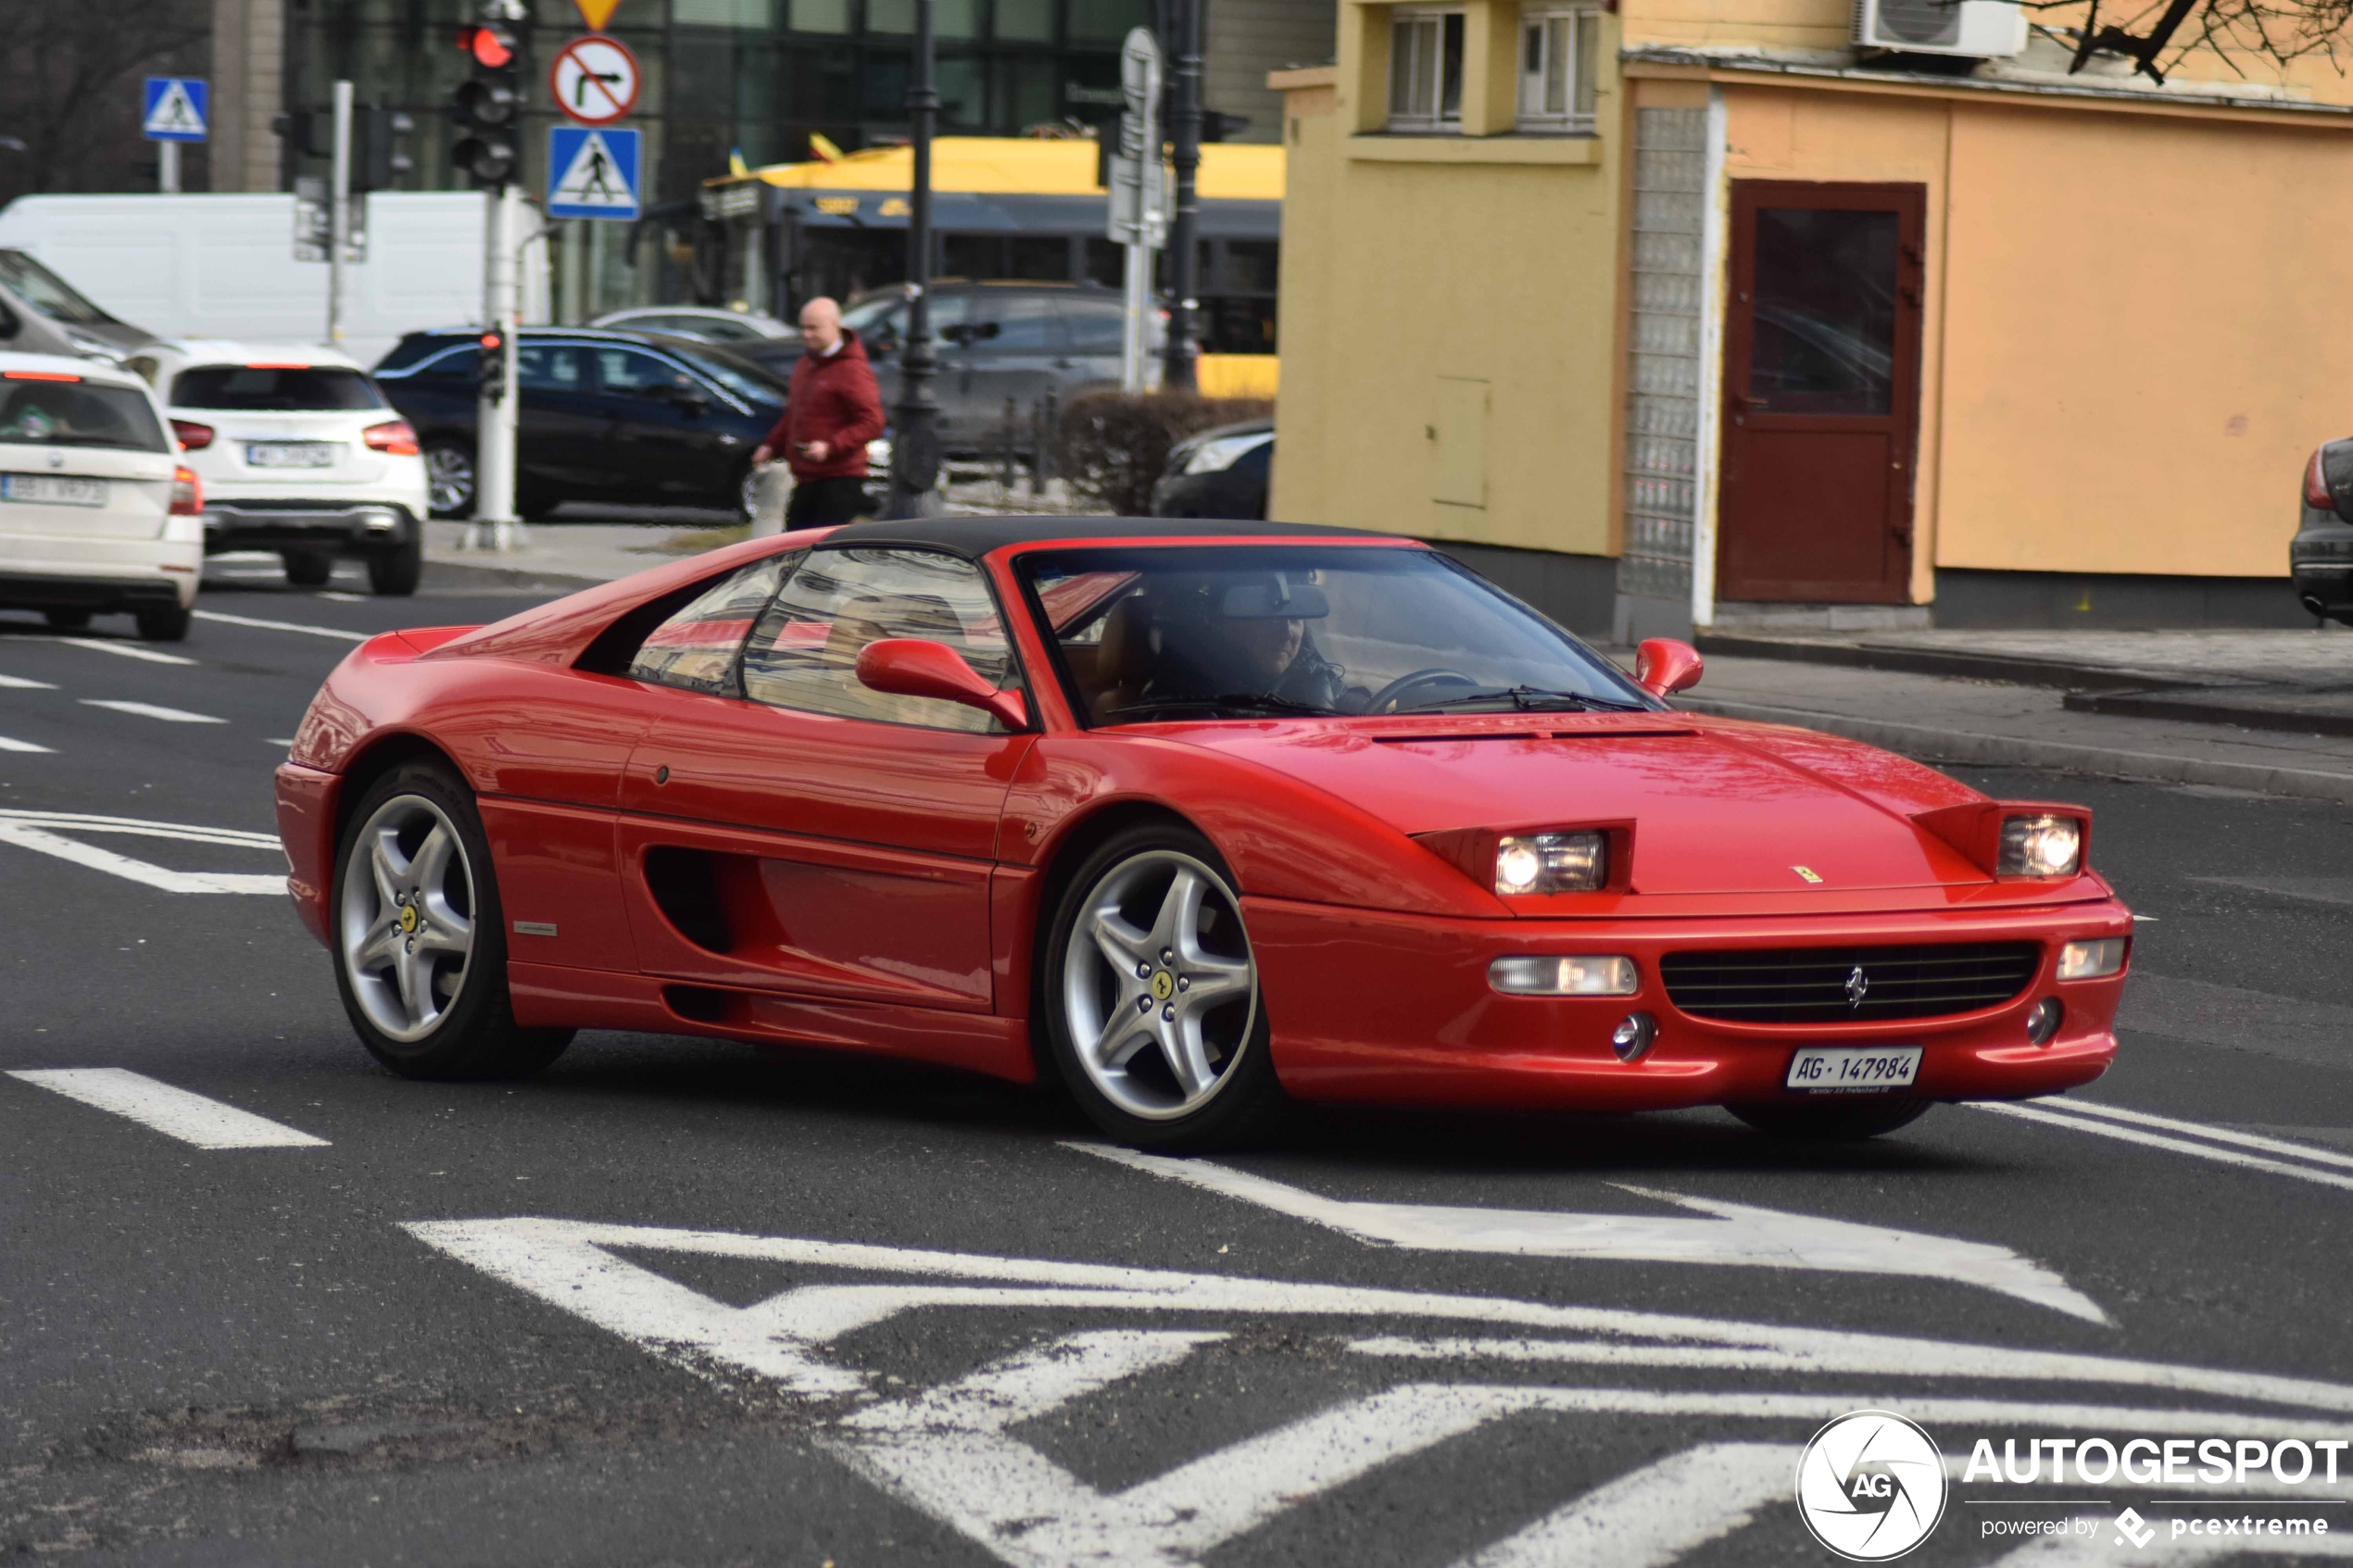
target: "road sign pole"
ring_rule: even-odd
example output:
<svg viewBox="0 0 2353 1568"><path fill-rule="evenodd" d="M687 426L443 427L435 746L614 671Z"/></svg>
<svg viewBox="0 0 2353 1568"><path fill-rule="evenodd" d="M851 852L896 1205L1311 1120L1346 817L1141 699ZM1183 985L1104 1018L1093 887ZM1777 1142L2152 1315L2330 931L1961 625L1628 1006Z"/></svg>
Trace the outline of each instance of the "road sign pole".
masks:
<svg viewBox="0 0 2353 1568"><path fill-rule="evenodd" d="M936 487L939 475L938 409L931 384L937 366L931 341L929 288L932 275L932 144L939 98L935 81L935 0L917 0L912 79L907 96L912 132L907 275L909 313L905 345L901 351L901 397L896 408L887 517L900 519L939 515L944 506Z"/></svg>
<svg viewBox="0 0 2353 1568"><path fill-rule="evenodd" d="M353 82L340 79L333 83L333 129L326 344L331 349L342 345L346 281L346 255L350 234L350 194L352 159Z"/></svg>
<svg viewBox="0 0 2353 1568"><path fill-rule="evenodd" d="M1161 70L1158 46L1148 30L1137 27L1127 35L1122 54L1122 84L1126 105L1119 126L1119 157L1113 162L1112 238L1123 245L1125 257L1122 387L1130 394L1143 391L1147 379L1152 253L1157 217L1152 207L1159 186L1159 107Z"/></svg>
<svg viewBox="0 0 2353 1568"><path fill-rule="evenodd" d="M181 162L179 143L172 141L160 141L156 144L157 154L157 190L164 194L178 194L181 190Z"/></svg>
<svg viewBox="0 0 2353 1568"><path fill-rule="evenodd" d="M517 251L520 239L521 191L510 182L488 193L485 294L485 335L495 334L499 363L484 381L477 418L476 504L472 543L500 551L520 549L526 540L513 506L517 442L516 335L520 326Z"/></svg>
<svg viewBox="0 0 2353 1568"><path fill-rule="evenodd" d="M1171 248L1171 316L1164 357L1164 387L1187 394L1197 390L1198 231L1199 213L1197 181L1202 123L1203 12L1207 0L1172 0L1176 54L1172 149L1175 179L1174 207L1168 243Z"/></svg>

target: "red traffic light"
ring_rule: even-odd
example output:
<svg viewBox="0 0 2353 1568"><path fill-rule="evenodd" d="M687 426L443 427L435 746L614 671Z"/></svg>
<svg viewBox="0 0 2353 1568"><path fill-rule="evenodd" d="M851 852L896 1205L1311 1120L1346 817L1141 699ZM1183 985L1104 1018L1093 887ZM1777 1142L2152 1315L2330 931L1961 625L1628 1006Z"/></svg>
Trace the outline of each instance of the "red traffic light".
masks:
<svg viewBox="0 0 2353 1568"><path fill-rule="evenodd" d="M516 50L512 34L503 27L488 24L466 24L459 28L457 41L459 47L469 53L481 67L494 69L505 68L513 61Z"/></svg>
<svg viewBox="0 0 2353 1568"><path fill-rule="evenodd" d="M497 332L484 332L480 339L481 345L484 350L497 351L501 347L501 339Z"/></svg>

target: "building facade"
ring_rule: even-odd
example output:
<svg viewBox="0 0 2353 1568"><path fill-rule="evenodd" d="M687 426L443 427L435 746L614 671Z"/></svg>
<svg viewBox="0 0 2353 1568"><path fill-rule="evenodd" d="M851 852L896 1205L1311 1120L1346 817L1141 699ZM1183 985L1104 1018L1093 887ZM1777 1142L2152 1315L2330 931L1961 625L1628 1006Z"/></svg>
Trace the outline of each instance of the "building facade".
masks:
<svg viewBox="0 0 2353 1568"><path fill-rule="evenodd" d="M1283 519L1371 525L1439 539L1581 629L1628 637L1758 621L1797 624L2306 623L2283 581L2300 465L2347 417L2327 325L2353 285L2346 222L2310 197L2353 163L2353 88L2326 67L2265 79L2248 61L2187 60L2160 85L2100 58L2075 75L2058 36L2021 27L2023 48L1987 63L1858 52L1848 0L1624 0L1615 8L1533 0L1431 6L1343 0L1337 66L1281 75L1291 154L1282 267L1285 375L1272 508Z"/></svg>

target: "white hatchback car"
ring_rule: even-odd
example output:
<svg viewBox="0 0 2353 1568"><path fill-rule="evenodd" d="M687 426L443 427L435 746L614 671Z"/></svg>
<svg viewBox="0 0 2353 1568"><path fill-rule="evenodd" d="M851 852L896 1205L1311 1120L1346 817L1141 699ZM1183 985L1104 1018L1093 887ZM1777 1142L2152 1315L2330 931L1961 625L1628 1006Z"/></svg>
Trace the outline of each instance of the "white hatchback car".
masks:
<svg viewBox="0 0 2353 1568"><path fill-rule="evenodd" d="M203 564L202 483L181 458L164 410L147 384L132 374L84 358L0 353L0 607L41 609L53 626L78 631L96 613L130 612L145 639L176 642L187 633Z"/></svg>
<svg viewBox="0 0 2353 1568"><path fill-rule="evenodd" d="M389 405L369 373L344 355L320 348L182 339L149 346L128 357L127 367L145 377L165 403L174 430L207 490L204 527L207 554L260 549L279 554L290 583L308 587L326 584L337 555L361 558L376 594L411 595L421 578L429 483L415 432Z"/></svg>

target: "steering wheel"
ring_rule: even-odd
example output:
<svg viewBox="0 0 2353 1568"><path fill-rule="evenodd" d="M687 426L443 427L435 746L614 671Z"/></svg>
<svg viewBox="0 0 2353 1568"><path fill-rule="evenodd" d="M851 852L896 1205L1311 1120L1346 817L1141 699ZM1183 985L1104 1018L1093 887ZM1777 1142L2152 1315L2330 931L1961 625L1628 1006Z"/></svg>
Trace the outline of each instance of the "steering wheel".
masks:
<svg viewBox="0 0 2353 1568"><path fill-rule="evenodd" d="M1406 694L1421 686L1448 684L1476 687L1479 683L1456 671L1441 667L1432 667L1412 671L1387 684L1370 698L1364 711L1368 714L1397 711L1397 701Z"/></svg>

